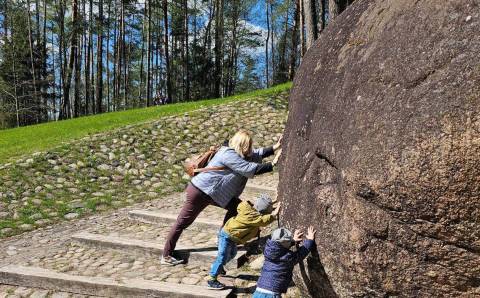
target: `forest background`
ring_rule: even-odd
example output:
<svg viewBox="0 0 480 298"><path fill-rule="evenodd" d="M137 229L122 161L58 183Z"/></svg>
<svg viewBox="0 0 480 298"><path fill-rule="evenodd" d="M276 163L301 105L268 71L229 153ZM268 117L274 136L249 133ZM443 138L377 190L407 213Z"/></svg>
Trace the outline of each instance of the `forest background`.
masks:
<svg viewBox="0 0 480 298"><path fill-rule="evenodd" d="M262 88L292 80L304 54L330 22L354 0L109 0L3 0L0 4L0 129L22 126L120 110L210 98L219 98Z"/></svg>

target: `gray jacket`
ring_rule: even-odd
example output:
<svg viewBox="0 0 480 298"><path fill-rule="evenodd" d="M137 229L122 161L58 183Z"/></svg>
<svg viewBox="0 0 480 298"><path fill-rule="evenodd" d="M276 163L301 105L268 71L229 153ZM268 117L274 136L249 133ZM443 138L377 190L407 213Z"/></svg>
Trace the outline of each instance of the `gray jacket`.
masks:
<svg viewBox="0 0 480 298"><path fill-rule="evenodd" d="M252 154L247 160L241 157L234 149L224 146L219 149L208 165L208 167L224 167L228 168L224 170L203 172L192 178L191 183L206 194L210 196L216 203L222 207L226 207L232 198L239 197L244 189L248 179L254 176L258 166L262 161L262 157L264 154L264 148L254 149Z"/></svg>

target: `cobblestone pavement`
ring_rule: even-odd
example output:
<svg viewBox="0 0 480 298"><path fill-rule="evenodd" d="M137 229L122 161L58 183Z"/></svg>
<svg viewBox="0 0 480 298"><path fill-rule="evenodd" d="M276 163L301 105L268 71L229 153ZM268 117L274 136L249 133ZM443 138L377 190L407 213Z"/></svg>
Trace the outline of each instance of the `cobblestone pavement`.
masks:
<svg viewBox="0 0 480 298"><path fill-rule="evenodd" d="M112 278L120 282L138 277L146 280L195 285L205 285L211 263L205 262L192 262L188 264L173 267L161 266L158 256L119 250L99 248L70 241L70 236L81 231L104 235L117 236L129 239L136 239L163 244L164 239L170 227L168 223L150 224L129 219L128 210L157 210L163 213L177 214L184 200L184 193L176 193L164 198L136 204L119 210L62 223L6 239L0 243L0 266L11 264L44 268L73 275L104 277ZM221 278L225 283L236 287L236 297L249 297L254 289L259 272L246 265L238 269L229 270L226 276ZM202 228L194 224L182 234L179 243L182 247L199 248L216 246L216 228ZM93 297L31 288L0 285L0 297ZM225 211L219 207L209 206L199 217L219 220L223 218ZM275 186L278 180L277 174L269 174L253 179L255 185ZM241 199L253 199L260 192L246 189ZM293 287L285 297L297 297L298 293ZM258 256L252 255L250 261ZM268 228L263 234L268 233Z"/></svg>
<svg viewBox="0 0 480 298"><path fill-rule="evenodd" d="M120 281L127 278L140 278L148 280L161 281L186 284L199 284L207 277L209 264L189 264L172 267L162 266L157 256L143 256L111 250L92 248L78 244L73 243L44 257L33 258L21 265L40 267L74 275L105 277L110 277Z"/></svg>
<svg viewBox="0 0 480 298"><path fill-rule="evenodd" d="M53 248L57 246L62 246L69 241L71 235L80 231L93 231L114 226L116 222L123 220L128 220L128 211L145 209L154 210L160 210L163 212L177 214L184 201L184 193L175 193L161 198L135 204L113 211L108 211L87 217L66 222L62 222L52 226L45 227L19 235L3 239L0 243L0 266L8 264L13 264L23 259L23 256L41 254L44 250ZM199 217L216 218L223 218L225 211L219 207L208 206ZM277 180L277 174L266 174L260 179L269 180ZM241 198L247 199L259 192L251 192L246 190ZM256 184L259 177L252 180Z"/></svg>

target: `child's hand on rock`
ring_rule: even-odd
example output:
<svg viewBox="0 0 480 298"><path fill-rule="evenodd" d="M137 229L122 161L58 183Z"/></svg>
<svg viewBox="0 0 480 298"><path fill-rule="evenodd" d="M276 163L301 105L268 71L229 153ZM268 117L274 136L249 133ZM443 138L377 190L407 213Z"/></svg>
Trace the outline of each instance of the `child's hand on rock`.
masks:
<svg viewBox="0 0 480 298"><path fill-rule="evenodd" d="M306 239L310 240L314 240L315 239L316 231L313 226L310 226L308 229L306 236Z"/></svg>
<svg viewBox="0 0 480 298"><path fill-rule="evenodd" d="M301 241L303 236L303 232L300 230L296 229L294 232L293 239L295 242L299 242Z"/></svg>

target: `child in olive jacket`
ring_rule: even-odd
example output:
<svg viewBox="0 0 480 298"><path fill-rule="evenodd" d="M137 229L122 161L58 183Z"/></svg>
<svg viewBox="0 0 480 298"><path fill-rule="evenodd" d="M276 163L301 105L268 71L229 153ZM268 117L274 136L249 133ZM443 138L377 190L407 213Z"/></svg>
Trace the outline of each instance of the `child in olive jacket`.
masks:
<svg viewBox="0 0 480 298"><path fill-rule="evenodd" d="M217 280L217 276L224 272L223 266L235 257L237 253L237 245L245 243L258 235L260 228L268 225L275 220L279 212L280 204L273 211L273 204L271 199L268 195L262 194L256 200L254 204L248 201L244 201L239 204L237 208L238 214L227 222L220 232L218 242L218 254L216 259L211 268L210 275L210 279L208 282L208 288L219 290L224 288L225 286Z"/></svg>

